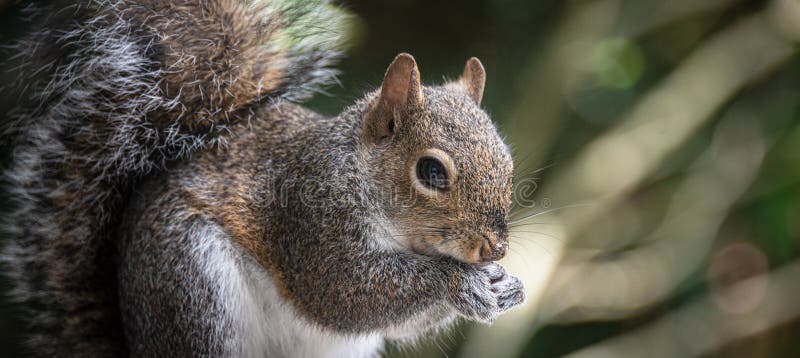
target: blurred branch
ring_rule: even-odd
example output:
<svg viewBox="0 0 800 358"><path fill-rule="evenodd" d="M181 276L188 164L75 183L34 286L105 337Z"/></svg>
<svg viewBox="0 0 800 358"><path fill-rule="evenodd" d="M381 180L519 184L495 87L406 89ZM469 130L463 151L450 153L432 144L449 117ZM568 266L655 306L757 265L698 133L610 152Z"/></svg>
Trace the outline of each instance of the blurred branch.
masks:
<svg viewBox="0 0 800 358"><path fill-rule="evenodd" d="M558 268L542 303L540 316L548 320L553 314L558 322L619 319L660 301L669 294L702 263L719 227L736 199L748 188L755 178L765 152L764 141L757 121L744 110L740 109L729 113L718 126L711 147L696 162L692 171L682 182L672 199L662 224L644 240L645 244L610 258L584 262Z"/></svg>
<svg viewBox="0 0 800 358"><path fill-rule="evenodd" d="M652 30L678 20L705 13L712 13L727 8L731 5L742 1L740 0L711 0L697 1L693 0L661 1L656 0L654 1L627 1L623 10L627 16L625 16L618 27L621 34L630 37L638 37L643 35Z"/></svg>
<svg viewBox="0 0 800 358"><path fill-rule="evenodd" d="M794 262L774 271L770 274L754 277L736 284L722 292L703 297L680 308L655 322L626 335L613 338L589 347L569 356L574 358L585 357L678 357L697 356L715 350L732 341L762 332L800 316L800 287L796 283L800 273L800 262ZM746 312L728 312L717 303L717 296L751 294L758 289L761 300Z"/></svg>
<svg viewBox="0 0 800 358"><path fill-rule="evenodd" d="M542 58L534 63L522 72L520 95L513 104L514 109L508 119L510 128L506 131L509 136L508 141L515 144L515 152L523 155L515 160L518 169L527 170L538 167L555 137L553 133L557 132L562 124L559 120L561 115L565 97L574 91L585 74L580 71L586 67L585 61L590 55L594 45L609 33L615 21L619 6L619 0L602 0L579 4L571 3L551 38Z"/></svg>
<svg viewBox="0 0 800 358"><path fill-rule="evenodd" d="M524 153L521 163L516 163L523 171L539 167L549 148L558 136L554 136L564 123L560 121L565 99L577 90L583 84L589 65L587 61L591 56L597 43L614 32L617 36L637 37L673 21L703 13L718 11L740 0L676 0L665 2L659 0L624 2L617 0L601 0L589 2L571 2L565 16L558 25L541 60L533 63L522 73L520 95L515 101L508 119L510 125L509 142L517 144L516 153Z"/></svg>
<svg viewBox="0 0 800 358"><path fill-rule="evenodd" d="M543 191L541 196L567 203L598 199L602 205L595 205L591 211L595 215L603 213L608 203L620 199L657 168L663 159L689 137L710 118L712 114L746 84L761 78L791 57L796 45L772 29L770 11L746 18L723 31L694 53L657 88L648 93L626 118L616 127L588 145L574 163L552 181L557 184ZM800 15L793 20L800 21Z"/></svg>
<svg viewBox="0 0 800 358"><path fill-rule="evenodd" d="M554 241L547 251L535 251L517 246L517 258L504 261L511 271L519 274L526 284L528 295L528 304L501 317L492 329L476 326L463 352L465 356L514 356L532 333L530 329L537 323L537 309L543 293L569 240L584 228L587 223L607 212L612 205L622 199L636 186L653 172L667 155L677 148L711 117L714 112L745 85L762 77L790 58L795 51L796 28L791 25L800 23L800 11L795 11L798 5L790 0L775 0L765 11L741 20L715 36L697 50L660 85L647 95L618 126L585 147L575 162L550 181L555 184L543 191L541 197L568 204L591 201L593 205L580 216L568 215L564 211L548 216L548 221L557 223L546 230L563 241ZM776 11L776 7L788 7L791 11Z"/></svg>

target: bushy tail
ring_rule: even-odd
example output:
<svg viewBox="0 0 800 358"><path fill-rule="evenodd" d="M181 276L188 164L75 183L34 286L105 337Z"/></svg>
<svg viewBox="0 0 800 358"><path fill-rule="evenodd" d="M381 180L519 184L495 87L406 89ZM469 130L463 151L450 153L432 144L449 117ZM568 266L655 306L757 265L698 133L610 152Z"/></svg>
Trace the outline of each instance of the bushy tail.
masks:
<svg viewBox="0 0 800 358"><path fill-rule="evenodd" d="M18 77L5 94L16 96L14 109L4 118L0 131L14 144L11 164L5 174L8 189L16 203L15 211L9 216L7 228L13 238L2 256L16 287L12 296L26 304L34 332L31 347L45 356L106 356L126 353L118 320L113 254L114 230L129 193L139 178L205 146L223 143L231 127L255 121L255 108L277 100L303 100L333 80L335 72L329 67L339 59L345 15L324 1L274 0L98 0L68 3L59 1L38 7L33 4L26 10L35 30L13 47L8 69Z"/></svg>

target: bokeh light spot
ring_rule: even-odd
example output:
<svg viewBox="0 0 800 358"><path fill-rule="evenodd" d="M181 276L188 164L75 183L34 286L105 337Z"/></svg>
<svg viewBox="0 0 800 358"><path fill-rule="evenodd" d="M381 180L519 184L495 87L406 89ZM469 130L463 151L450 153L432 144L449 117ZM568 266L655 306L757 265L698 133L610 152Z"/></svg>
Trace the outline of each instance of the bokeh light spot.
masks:
<svg viewBox="0 0 800 358"><path fill-rule="evenodd" d="M768 262L766 257L760 249L749 243L738 242L724 246L713 254L707 271L707 275L712 293L713 300L719 309L730 314L741 314L746 313L758 307L764 297L767 285Z"/></svg>
<svg viewBox="0 0 800 358"><path fill-rule="evenodd" d="M645 66L645 61L641 51L636 44L624 38L615 37L606 39L598 43L593 49L590 60L590 68L597 81L601 86L614 89L626 89L635 85L642 77Z"/></svg>

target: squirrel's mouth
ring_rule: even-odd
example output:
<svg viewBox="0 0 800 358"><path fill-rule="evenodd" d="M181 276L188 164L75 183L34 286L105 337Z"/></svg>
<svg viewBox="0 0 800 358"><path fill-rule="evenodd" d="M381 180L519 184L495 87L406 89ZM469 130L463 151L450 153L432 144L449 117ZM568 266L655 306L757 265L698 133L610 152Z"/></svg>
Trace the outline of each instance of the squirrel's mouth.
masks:
<svg viewBox="0 0 800 358"><path fill-rule="evenodd" d="M438 254L448 256L465 263L474 264L488 263L502 259L506 253L508 245L507 241L494 240L488 235L475 236L471 237L443 238L434 244L427 243L429 251L431 246Z"/></svg>
<svg viewBox="0 0 800 358"><path fill-rule="evenodd" d="M480 231L467 231L453 230L436 227L434 231L432 226L429 230L418 230L413 234L408 236L407 245L414 253L426 256L446 256L468 264L478 264L487 263L499 260L505 256L508 246L508 241L505 235L499 233Z"/></svg>

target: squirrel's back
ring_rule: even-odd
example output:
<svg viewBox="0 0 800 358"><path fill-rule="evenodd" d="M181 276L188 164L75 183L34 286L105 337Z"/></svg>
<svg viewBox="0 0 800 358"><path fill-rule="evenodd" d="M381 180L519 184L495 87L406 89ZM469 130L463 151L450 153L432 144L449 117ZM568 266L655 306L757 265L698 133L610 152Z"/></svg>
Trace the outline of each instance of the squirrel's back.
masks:
<svg viewBox="0 0 800 358"><path fill-rule="evenodd" d="M248 125L256 108L275 100L301 100L332 79L335 72L328 67L338 59L344 15L323 1L259 0L91 0L70 2L34 3L26 8L34 30L15 45L7 69L16 73L17 80L5 90L19 99L0 125L4 139L14 145L10 166L5 173L7 187L17 206L8 221L12 239L2 256L15 287L12 295L25 304L32 327L31 348L43 355L108 356L127 352L121 338L112 248L120 213L137 181L170 162L188 156L199 149L224 143L235 127Z"/></svg>

